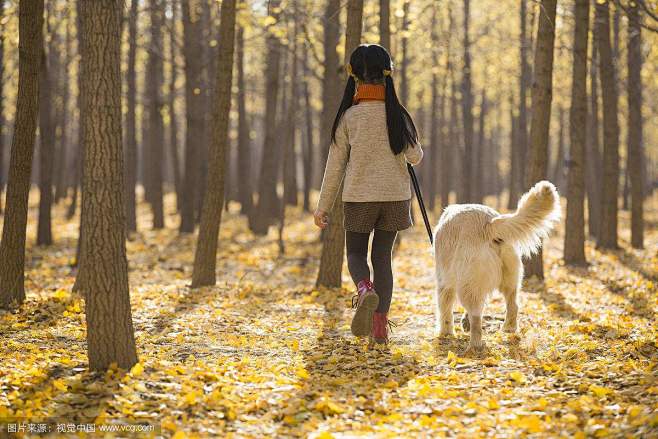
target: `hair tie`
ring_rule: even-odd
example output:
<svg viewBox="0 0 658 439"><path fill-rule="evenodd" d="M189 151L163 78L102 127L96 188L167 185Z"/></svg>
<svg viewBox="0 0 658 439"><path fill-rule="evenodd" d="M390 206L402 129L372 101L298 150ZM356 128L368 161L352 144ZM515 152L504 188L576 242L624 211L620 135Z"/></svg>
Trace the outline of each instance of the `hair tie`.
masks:
<svg viewBox="0 0 658 439"><path fill-rule="evenodd" d="M352 70L352 67L350 63L347 63L345 67L346 73L347 71L348 76L354 77L355 79L355 76Z"/></svg>
<svg viewBox="0 0 658 439"><path fill-rule="evenodd" d="M385 69L384 71L383 69L383 75L386 76L391 76L392 71L390 70Z"/></svg>

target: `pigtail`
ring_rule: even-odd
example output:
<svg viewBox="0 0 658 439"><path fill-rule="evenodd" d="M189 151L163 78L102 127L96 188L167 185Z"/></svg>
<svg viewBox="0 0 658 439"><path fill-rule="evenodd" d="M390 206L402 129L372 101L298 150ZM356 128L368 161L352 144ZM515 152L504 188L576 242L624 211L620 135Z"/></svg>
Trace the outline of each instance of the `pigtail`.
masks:
<svg viewBox="0 0 658 439"><path fill-rule="evenodd" d="M351 74L348 78L346 86L342 100L338 111L332 127L331 138L332 142L335 142L335 136L337 128L344 113L352 106L354 97L356 90L356 83L354 78Z"/></svg>
<svg viewBox="0 0 658 439"><path fill-rule="evenodd" d="M386 91L385 96L386 118L390 146L394 154L398 154L404 151L407 146L415 147L418 142L418 134L414 123L409 113L399 101L395 91L394 83L389 71L385 71L385 87Z"/></svg>

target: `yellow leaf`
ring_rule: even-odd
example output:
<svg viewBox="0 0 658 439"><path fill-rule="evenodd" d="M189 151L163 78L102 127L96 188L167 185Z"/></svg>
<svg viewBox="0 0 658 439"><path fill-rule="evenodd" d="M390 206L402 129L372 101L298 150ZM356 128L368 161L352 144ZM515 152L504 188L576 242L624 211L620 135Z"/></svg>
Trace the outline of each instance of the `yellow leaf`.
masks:
<svg viewBox="0 0 658 439"><path fill-rule="evenodd" d="M172 437L172 439L184 439L188 436L185 433L185 432L178 430Z"/></svg>
<svg viewBox="0 0 658 439"><path fill-rule="evenodd" d="M488 400L488 408L491 409L497 409L500 407L496 399L491 398L491 399Z"/></svg>
<svg viewBox="0 0 658 439"><path fill-rule="evenodd" d="M524 374L522 372L518 371L514 371L509 374L509 375L511 379L517 383L522 384L526 382L526 378Z"/></svg>
<svg viewBox="0 0 658 439"><path fill-rule="evenodd" d="M316 439L334 439L334 436L330 433L326 431L324 431L322 432L316 436Z"/></svg>
<svg viewBox="0 0 658 439"><path fill-rule="evenodd" d="M512 421L512 424L516 426L524 429L531 433L536 433L542 431L542 425L541 421L539 417L535 415L528 416L522 416L518 417Z"/></svg>
<svg viewBox="0 0 658 439"><path fill-rule="evenodd" d="M603 387L592 384L592 385L589 386L589 390L595 395L598 397L604 397L608 395L613 393L613 391L614 390Z"/></svg>
<svg viewBox="0 0 658 439"><path fill-rule="evenodd" d="M299 367L296 371L296 375L300 378L305 379L309 379L310 377L310 375L306 369L302 367Z"/></svg>
<svg viewBox="0 0 658 439"><path fill-rule="evenodd" d="M135 377L142 375L144 368L142 364L140 363L136 363L131 369L130 373Z"/></svg>
<svg viewBox="0 0 658 439"><path fill-rule="evenodd" d="M52 381L53 386L59 390L65 392L68 390L68 386L60 379L59 379Z"/></svg>

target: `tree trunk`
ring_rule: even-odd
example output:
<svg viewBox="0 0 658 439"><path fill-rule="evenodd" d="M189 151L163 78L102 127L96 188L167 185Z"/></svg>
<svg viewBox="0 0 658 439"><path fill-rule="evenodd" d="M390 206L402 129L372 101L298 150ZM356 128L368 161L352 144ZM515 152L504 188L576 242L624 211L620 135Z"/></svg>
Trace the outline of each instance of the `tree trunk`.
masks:
<svg viewBox="0 0 658 439"><path fill-rule="evenodd" d="M528 46L532 51L532 36L534 24L534 12L530 21L530 31L527 30L527 0L521 0L520 5L520 68L521 72L519 86L519 111L517 125L517 133L515 149L517 156L516 160L517 168L514 173L516 180L513 190L511 190L510 202L511 208L515 208L519 196L525 192L526 181L527 177L526 172L529 146L527 112L528 114L527 97L527 92L532 80L528 58Z"/></svg>
<svg viewBox="0 0 658 439"><path fill-rule="evenodd" d="M441 102L441 107L442 119L447 122L448 127L447 142L441 142L440 165L440 201L442 209L450 204L449 197L452 183L452 172L454 160L454 156L453 152L455 148L454 124L456 123L456 105L455 86L452 73L452 67L451 38L448 38L446 50L446 57L445 74ZM454 21L451 7L448 11L449 24L448 22L448 34L451 35L454 28ZM447 116L444 108L447 102L450 106L450 117ZM448 87L450 79L450 97L448 102Z"/></svg>
<svg viewBox="0 0 658 439"><path fill-rule="evenodd" d="M251 230L258 235L266 235L273 219L279 216L279 200L277 192L277 177L279 172L281 151L278 151L276 115L279 91L280 61L282 48L277 36L268 32L267 41L267 56L265 72L266 92L266 104L264 122L265 136L262 150L263 158L261 162L258 202L249 221ZM269 4L271 14L278 22L279 10L279 0L272 0Z"/></svg>
<svg viewBox="0 0 658 439"><path fill-rule="evenodd" d="M429 194L428 206L431 212L435 209L436 195L437 186L438 158L441 153L444 146L441 141L443 128L442 124L443 120L439 115L439 86L438 73L433 69L431 83L430 132L429 165L427 176L428 196ZM436 9L433 9L431 23L431 41L438 41L438 37L436 31L437 24ZM432 48L432 59L435 66L439 66L438 52L437 48ZM444 97L442 94L441 99L441 105L443 105Z"/></svg>
<svg viewBox="0 0 658 439"><path fill-rule="evenodd" d="M509 161L510 165L509 172L509 189L507 207L508 210L514 210L518 201L518 178L517 173L520 172L518 148L518 118L514 113L515 104L513 95L510 98L510 132Z"/></svg>
<svg viewBox="0 0 658 439"><path fill-rule="evenodd" d="M478 133L477 150L474 157L473 169L472 194L471 201L477 203L482 203L484 195L484 185L483 176L485 171L484 167L486 155L485 149L486 147L485 122L487 111L487 101L485 89L483 88L481 97L480 112L478 120ZM491 172L489 169L487 172Z"/></svg>
<svg viewBox="0 0 658 439"><path fill-rule="evenodd" d="M179 232L184 233L194 233L195 223L194 214L196 202L198 179L197 171L204 124L203 109L203 98L201 92L201 81L202 77L200 5L192 0L182 0L182 8L184 43L185 75L185 92L186 126L184 170L182 194L184 194L180 202L181 222Z"/></svg>
<svg viewBox="0 0 658 439"><path fill-rule="evenodd" d="M311 98L307 80L302 82L303 105L305 109L305 124L303 147L303 207L305 211L310 211L310 194L312 187L315 157L315 149L313 131L313 112L311 104ZM308 59L306 45L304 45L303 68L303 73L306 78L310 77L310 70L308 64Z"/></svg>
<svg viewBox="0 0 658 439"><path fill-rule="evenodd" d="M0 215L3 211L2 198L3 198L2 194L4 187L4 161L5 131L4 104L3 86L0 86ZM3 26L0 30L0 84L4 84L4 39L5 27ZM0 16L4 16L4 6L5 0L0 0Z"/></svg>
<svg viewBox="0 0 658 439"><path fill-rule="evenodd" d="M71 170L69 160L70 153L69 140L69 101L70 97L69 76L69 70L72 56L71 51L72 36L70 15L67 15L66 24L66 32L64 60L61 66L60 79L59 87L63 89L62 96L62 102L60 149L59 167L56 168L55 195L55 201L56 203L65 198L66 198L68 189L68 176Z"/></svg>
<svg viewBox="0 0 658 439"><path fill-rule="evenodd" d="M55 140L55 130L52 107L53 98L52 87L52 66L48 66L48 56L43 51L40 75L39 94L39 137L40 141L39 162L39 208L36 244L42 246L52 245L51 209L53 197L53 171Z"/></svg>
<svg viewBox="0 0 658 439"><path fill-rule="evenodd" d="M605 2L596 4L595 25L597 29L596 35L599 54L600 58L599 63L603 108L603 116L604 138L602 196L601 228L597 243L597 247L601 248L614 249L618 248L617 239L617 228L619 177L619 142L618 103L615 68L610 39L609 3Z"/></svg>
<svg viewBox="0 0 658 439"><path fill-rule="evenodd" d="M246 105L246 93L245 89L246 85L244 66L245 53L244 40L244 28L240 24L238 27L236 40L237 84L238 90L237 95L238 117L238 167L239 165L238 180L239 195L241 206L241 214L249 216L253 206L252 172L251 167L252 162L251 149L250 131Z"/></svg>
<svg viewBox="0 0 658 439"><path fill-rule="evenodd" d="M551 175L551 179L560 192L563 190L563 180L566 157L565 145L564 110L563 106L558 106L558 117L559 121L557 141L557 149L554 163L553 164Z"/></svg>
<svg viewBox="0 0 658 439"><path fill-rule="evenodd" d="M464 140L464 159L462 163L462 180L463 190L460 202L471 202L473 198L473 178L472 171L474 159L473 148L473 116L472 112L473 102L471 76L471 61L469 32L470 10L470 0L464 0L463 43L463 59L464 64L463 68L461 89L462 93L462 109Z"/></svg>
<svg viewBox="0 0 658 439"><path fill-rule="evenodd" d="M573 52L572 87L569 127L570 145L567 190L567 202L564 245L564 260L567 265L586 265L585 247L584 212L585 178L585 150L587 142L587 55L589 28L590 0L576 0L574 11L575 21Z"/></svg>
<svg viewBox="0 0 658 439"><path fill-rule="evenodd" d="M379 38L380 36L379 44L385 48L389 51L392 49L391 46L390 19L390 0L379 0Z"/></svg>
<svg viewBox="0 0 658 439"><path fill-rule="evenodd" d="M643 148L642 93L641 71L642 67L642 53L641 26L637 3L629 3L629 14L627 53L628 77L627 83L628 93L628 159L627 174L630 178L631 204L631 245L635 248L643 248L643 231L644 227L643 212L644 190L644 157Z"/></svg>
<svg viewBox="0 0 658 439"><path fill-rule="evenodd" d="M43 44L43 16L44 4L43 0L22 0L19 4L19 72L14 133L12 141L2 238L0 246L0 308L6 309L22 303L25 299L24 282L24 265L28 199L33 151L35 141L39 101L39 74Z"/></svg>
<svg viewBox="0 0 658 439"><path fill-rule="evenodd" d="M596 238L599 236L601 211L601 173L602 163L600 143L599 128L598 69L598 52L596 38L597 29L594 25L591 55L592 59L590 69L590 104L587 130L588 134L586 145L587 149L586 154L587 158L586 171L587 201L588 211L588 231L590 238Z"/></svg>
<svg viewBox="0 0 658 439"><path fill-rule="evenodd" d="M408 35L407 35L409 24L409 18L410 0L404 0L402 7L401 39L400 50L400 65L399 76L400 80L399 87L399 94L402 105L408 105L408 92L409 88L408 77L409 56L408 47Z"/></svg>
<svg viewBox="0 0 658 439"><path fill-rule="evenodd" d="M534 77L532 91L532 113L530 135L530 143L529 166L526 182L528 188L537 182L546 178L548 161L548 141L550 125L552 94L552 82L554 51L556 8L557 0L542 0L539 11L539 22L534 64ZM542 254L541 247L537 254L530 258L525 264L527 276L536 276L542 280L544 276Z"/></svg>
<svg viewBox="0 0 658 439"><path fill-rule="evenodd" d="M298 65L297 22L295 21L293 28L290 61L292 65L291 70L290 96L288 110L285 114L285 119L284 150L284 157L285 161L283 166L284 202L287 205L296 206L298 202L297 158L296 157L296 130L299 92L298 85ZM282 214L286 210L282 207Z"/></svg>
<svg viewBox="0 0 658 439"><path fill-rule="evenodd" d="M121 120L120 38L121 8L123 2L117 0L82 2L80 7L83 39L81 54L83 77L83 104L82 113L85 136L85 148L83 197L84 249L92 249L86 256L86 311L89 366L90 370L105 370L114 362L121 368L128 369L137 362L129 295L128 272L125 243L125 222L123 198L124 193Z"/></svg>
<svg viewBox="0 0 658 439"><path fill-rule="evenodd" d="M329 215L329 225L325 231L319 270L316 285L330 287L340 287L341 283L345 234L342 222L343 205L340 199L342 192L342 184L337 199ZM361 39L363 20L363 0L349 0L347 6L347 16L344 58L345 66L349 61L349 57L359 44Z"/></svg>
<svg viewBox="0 0 658 439"><path fill-rule="evenodd" d="M146 164L151 169L152 183L151 206L153 217L153 229L160 229L164 227L163 194L164 125L162 115L163 103L162 90L164 81L163 74L163 60L162 56L163 50L162 26L164 5L162 0L150 0L151 37L147 67L147 74L148 80L146 84L149 97L149 143L150 157L151 161Z"/></svg>
<svg viewBox="0 0 658 439"><path fill-rule="evenodd" d="M137 181L138 158L137 153L136 124L136 96L137 92L136 79L137 24L139 11L138 10L138 0L131 0L131 5L128 20L129 38L129 46L126 78L127 84L127 101L125 150L126 208L126 223L128 232L134 232L137 230L136 210L136 196L135 192Z"/></svg>
<svg viewBox="0 0 658 439"><path fill-rule="evenodd" d="M212 142L209 149L208 180L206 192L204 198L199 233L195 255L191 288L216 284L216 265L218 237L224 199L224 188L226 164L226 153L229 144L228 133L234 48L236 0L223 0L221 7L221 16L218 57L216 83L214 88L215 94L213 101Z"/></svg>
<svg viewBox="0 0 658 439"><path fill-rule="evenodd" d="M171 69L169 81L168 106L169 120L169 151L171 159L172 174L174 181L174 185L176 196L176 210L179 211L180 203L182 197L179 152L178 143L178 122L177 113L175 107L177 73L176 56L177 36L175 31L178 20L178 0L171 0L171 7L172 13L170 21L171 25L169 32L170 41L169 42L169 54Z"/></svg>
<svg viewBox="0 0 658 439"><path fill-rule="evenodd" d="M321 157L322 159L321 168L324 168L329 149L331 132L333 121L337 111L341 96L340 87L341 76L340 63L336 49L339 43L340 37L340 23L339 19L340 15L341 4L341 0L327 0L326 7L324 13L324 32L323 47L325 63L324 64L322 96L322 101L323 105L322 109L320 133L320 141L323 146Z"/></svg>

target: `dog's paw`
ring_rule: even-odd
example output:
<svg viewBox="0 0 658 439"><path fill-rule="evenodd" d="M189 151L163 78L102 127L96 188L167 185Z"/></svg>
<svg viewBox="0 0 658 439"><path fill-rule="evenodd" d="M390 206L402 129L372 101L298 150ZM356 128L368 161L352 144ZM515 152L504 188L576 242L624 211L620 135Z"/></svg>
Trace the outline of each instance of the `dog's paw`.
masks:
<svg viewBox="0 0 658 439"><path fill-rule="evenodd" d="M502 326L502 330L507 333L514 334L517 332L518 326L517 328L517 323L516 321L512 322L505 321Z"/></svg>
<svg viewBox="0 0 658 439"><path fill-rule="evenodd" d="M478 356L482 355L487 352L487 348L486 343L482 342L478 343L470 343L464 353L464 355L468 356L470 355L474 356Z"/></svg>
<svg viewBox="0 0 658 439"><path fill-rule="evenodd" d="M441 328L438 332L438 337L441 338L450 338L455 336L453 327L449 327L451 328Z"/></svg>
<svg viewBox="0 0 658 439"><path fill-rule="evenodd" d="M461 324L464 331L465 332L470 332L470 322L469 317L467 313L464 313L461 320Z"/></svg>

